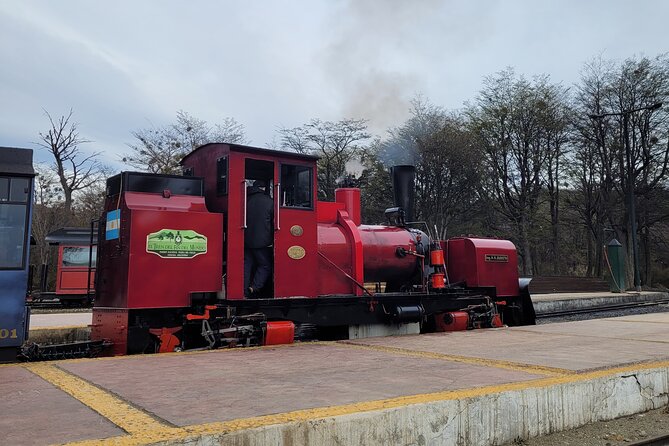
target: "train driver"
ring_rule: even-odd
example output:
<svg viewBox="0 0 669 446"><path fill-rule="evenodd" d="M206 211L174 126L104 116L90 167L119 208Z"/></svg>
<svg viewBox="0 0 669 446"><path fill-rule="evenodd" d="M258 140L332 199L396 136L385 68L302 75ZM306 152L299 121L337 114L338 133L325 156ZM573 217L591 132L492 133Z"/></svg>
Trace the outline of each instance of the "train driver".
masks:
<svg viewBox="0 0 669 446"><path fill-rule="evenodd" d="M274 230L273 231L274 209L273 200L266 192L268 184L265 180L255 180L252 186L247 189L247 225L244 236L244 288L246 297L258 297L258 293L265 285L272 275L273 257L272 249Z"/></svg>

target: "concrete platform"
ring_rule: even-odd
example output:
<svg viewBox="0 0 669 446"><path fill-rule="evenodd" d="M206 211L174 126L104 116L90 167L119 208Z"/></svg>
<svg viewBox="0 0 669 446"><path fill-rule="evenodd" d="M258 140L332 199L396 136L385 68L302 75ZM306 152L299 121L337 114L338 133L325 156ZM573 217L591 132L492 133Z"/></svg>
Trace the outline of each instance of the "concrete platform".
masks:
<svg viewBox="0 0 669 446"><path fill-rule="evenodd" d="M532 299L536 314L548 313L558 311L569 311L594 308L606 305L620 305L634 303L650 302L669 299L669 293L664 292L646 291L638 292L619 293L605 292L569 293L533 294Z"/></svg>
<svg viewBox="0 0 669 446"><path fill-rule="evenodd" d="M20 445L51 443L141 445L151 444L228 445L302 445L319 444L412 445L449 444L486 445L503 443L660 407L669 401L669 313L533 326L428 335L412 335L338 342L321 342L272 347L65 361L19 365L0 366L0 411L7 415L0 419L0 430L9 444Z"/></svg>

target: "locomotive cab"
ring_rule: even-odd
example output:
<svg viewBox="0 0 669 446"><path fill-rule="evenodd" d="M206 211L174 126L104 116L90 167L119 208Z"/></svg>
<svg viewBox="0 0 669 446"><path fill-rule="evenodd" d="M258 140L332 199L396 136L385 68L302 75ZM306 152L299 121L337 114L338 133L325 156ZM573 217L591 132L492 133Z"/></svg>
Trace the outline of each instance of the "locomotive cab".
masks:
<svg viewBox="0 0 669 446"><path fill-rule="evenodd" d="M266 192L274 202L273 270L272 278L261 292L263 298L314 297L318 295L317 268L318 264L316 203L317 189L315 156L229 144L207 144L190 153L182 161L184 175L204 177L204 194L208 211L216 213L222 213L224 217L223 275L226 300L244 300L244 233L248 225L247 216L247 191L254 180L264 180L269 186Z"/></svg>

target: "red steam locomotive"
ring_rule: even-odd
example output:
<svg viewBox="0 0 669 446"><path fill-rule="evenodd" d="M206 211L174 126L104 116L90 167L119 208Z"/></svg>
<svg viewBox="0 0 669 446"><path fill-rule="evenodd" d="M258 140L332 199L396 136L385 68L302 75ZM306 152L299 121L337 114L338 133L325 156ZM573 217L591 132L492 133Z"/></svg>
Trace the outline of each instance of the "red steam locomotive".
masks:
<svg viewBox="0 0 669 446"><path fill-rule="evenodd" d="M534 323L535 317L527 287L518 277L516 249L510 241L462 237L443 241L433 239L413 221L414 170L410 165L392 168L395 206L387 210L388 225L361 225L360 189L338 188L335 202L317 201L317 160L314 156L229 144L206 144L188 155L182 160L183 176L124 172L108 179L105 211L100 223L92 338L111 342L110 355L228 346L269 345L312 339L343 339L380 335L457 330ZM251 180L265 180L274 205L273 277L257 299L244 298L244 232L247 225L246 198L247 186Z"/></svg>

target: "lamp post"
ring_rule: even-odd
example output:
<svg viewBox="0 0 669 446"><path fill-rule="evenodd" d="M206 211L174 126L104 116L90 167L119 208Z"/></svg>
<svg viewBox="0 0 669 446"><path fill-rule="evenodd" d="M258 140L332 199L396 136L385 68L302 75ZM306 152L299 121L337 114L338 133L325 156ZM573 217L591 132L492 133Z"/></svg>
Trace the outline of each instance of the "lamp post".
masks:
<svg viewBox="0 0 669 446"><path fill-rule="evenodd" d="M629 116L633 113L644 110L653 111L662 107L663 103L659 102L654 104L629 110L624 110L620 112L612 113L593 114L587 115L592 119L602 119L609 116L623 116L623 136L625 152L625 159L627 166L627 181L628 219L630 220L631 240L633 253L634 273L634 285L637 292L641 291L638 253L636 215L634 193L635 180L634 175L634 170L629 139L629 132L628 128L629 122Z"/></svg>

